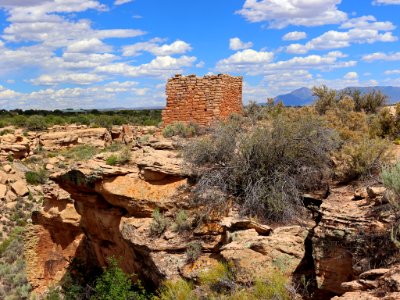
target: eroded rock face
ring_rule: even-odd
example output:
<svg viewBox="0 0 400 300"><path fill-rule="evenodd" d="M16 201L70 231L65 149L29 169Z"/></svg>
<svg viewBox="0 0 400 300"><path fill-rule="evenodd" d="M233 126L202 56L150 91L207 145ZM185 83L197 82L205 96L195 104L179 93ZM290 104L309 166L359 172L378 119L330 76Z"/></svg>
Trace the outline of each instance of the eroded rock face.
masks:
<svg viewBox="0 0 400 300"><path fill-rule="evenodd" d="M29 139L21 135L13 134L7 134L0 137L0 159L5 159L10 156L15 159L19 159L27 157L30 151L30 143Z"/></svg>
<svg viewBox="0 0 400 300"><path fill-rule="evenodd" d="M157 150L137 152L133 157L143 162L127 167L112 167L93 161L83 164L78 164L75 168L55 173L51 176L54 182L45 188L45 202L42 210L34 215L32 228L27 249L29 279L36 291L41 292L52 282L57 282L65 275L72 257L79 257L84 260L91 259L91 263L100 266L105 266L109 257L118 258L124 271L136 274L148 284L159 285L164 279L182 277L194 279L204 270L213 266L223 258L240 267L239 277L243 283L250 281L250 277L277 268L284 268L286 273L291 275L304 257L304 240L307 235L307 229L298 226L273 229L248 219L240 218L233 212L225 218L213 219L189 230L178 231L172 228L176 214L183 209L194 214L197 208L191 206L190 196L184 188L187 184L187 179L180 175L184 173L176 153L165 151L161 159L157 162L161 155ZM156 208L163 212L169 224L164 232L157 236L152 230L153 219L152 214ZM192 262L188 261L187 249L194 243L200 245L201 252Z"/></svg>
<svg viewBox="0 0 400 300"><path fill-rule="evenodd" d="M382 204L383 191L382 187L368 188L368 193L357 187L345 186L333 188L328 198L324 200L320 208L320 219L318 225L315 229L314 235L312 239L317 284L319 289L331 292L336 295L340 295L358 286L362 287L359 282L354 281L360 274L370 270L372 264L370 260L376 253L364 254L371 257L359 257L361 253L365 251L370 246L363 237L383 234L389 227L389 221L382 218L378 218L376 211L380 211L377 207L377 203Z"/></svg>

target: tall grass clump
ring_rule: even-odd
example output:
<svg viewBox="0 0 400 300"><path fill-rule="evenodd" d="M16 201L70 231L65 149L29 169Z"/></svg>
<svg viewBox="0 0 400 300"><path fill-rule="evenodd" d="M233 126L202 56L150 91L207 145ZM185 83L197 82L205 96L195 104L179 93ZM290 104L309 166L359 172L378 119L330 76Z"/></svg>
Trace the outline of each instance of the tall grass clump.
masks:
<svg viewBox="0 0 400 300"><path fill-rule="evenodd" d="M188 144L184 151L184 158L194 170L198 170L198 181L195 191L198 200L206 206L215 208L225 206L227 197L235 199L236 203L240 205L242 214L277 221L289 221L298 215L302 210L301 195L303 191L316 187L320 184L330 160L330 152L338 146L335 132L327 128L319 118L308 115L291 118L284 115L279 115L268 124L259 124L255 126L250 126L243 119L236 117L220 124L209 135Z"/></svg>

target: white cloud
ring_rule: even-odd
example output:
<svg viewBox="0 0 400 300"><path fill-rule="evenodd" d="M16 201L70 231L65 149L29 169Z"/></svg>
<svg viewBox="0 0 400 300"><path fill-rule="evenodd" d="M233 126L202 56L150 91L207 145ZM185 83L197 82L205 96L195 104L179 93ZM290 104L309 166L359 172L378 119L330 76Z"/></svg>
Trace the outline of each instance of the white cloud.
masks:
<svg viewBox="0 0 400 300"><path fill-rule="evenodd" d="M282 40L288 41L299 40L307 38L307 34L304 32L297 31L293 31L286 34L282 37Z"/></svg>
<svg viewBox="0 0 400 300"><path fill-rule="evenodd" d="M345 74L344 79L349 80L357 80L359 76L358 76L357 72L347 72L349 73Z"/></svg>
<svg viewBox="0 0 400 300"><path fill-rule="evenodd" d="M225 59L221 60L217 63L217 69L221 70L232 69L230 68L236 69L247 68L253 65L260 65L269 63L273 60L274 56L273 52L256 51L252 49L248 49L241 51L237 52L229 57Z"/></svg>
<svg viewBox="0 0 400 300"><path fill-rule="evenodd" d="M96 68L96 72L117 75L121 75L133 77L147 76L154 77L165 78L169 76L177 73L181 73L184 67L190 67L194 64L197 59L196 57L183 56L178 58L176 58L169 56L161 56L154 58L151 62L137 66L132 66L125 63L116 63L107 65L103 65Z"/></svg>
<svg viewBox="0 0 400 300"><path fill-rule="evenodd" d="M341 0L314 0L310 1L306 0L246 0L242 9L237 12L251 22L269 22L271 28L283 28L290 25L303 26L318 26L328 24L337 24L342 22L347 19L347 14L342 11L338 10L337 6L341 3Z"/></svg>
<svg viewBox="0 0 400 300"><path fill-rule="evenodd" d="M91 38L93 39L86 39L78 41L75 42L70 44L67 48L66 52L77 53L82 53L80 52L87 53L106 52L111 50L112 49L110 46L106 45L100 40L96 38Z"/></svg>
<svg viewBox="0 0 400 300"><path fill-rule="evenodd" d="M373 3L375 5L400 5L400 0L374 0Z"/></svg>
<svg viewBox="0 0 400 300"><path fill-rule="evenodd" d="M114 3L114 5L120 5L132 2L134 0L116 0Z"/></svg>
<svg viewBox="0 0 400 300"><path fill-rule="evenodd" d="M98 82L102 81L103 79L102 77L95 74L83 73L73 73L69 74L65 74L47 75L42 75L35 79L30 81L35 85L47 85L51 86L68 83L68 84L87 85Z"/></svg>
<svg viewBox="0 0 400 300"><path fill-rule="evenodd" d="M237 37L233 38L232 37L229 41L229 47L230 49L235 51L247 49L252 47L253 45L253 43L251 42L244 42L242 41Z"/></svg>
<svg viewBox="0 0 400 300"><path fill-rule="evenodd" d="M295 70L303 70L314 69L329 70L337 68L342 68L355 66L358 63L355 61L340 61L337 59L346 57L342 52L338 51L329 52L329 53L323 56L315 55L311 55L303 57L294 57L288 60L273 62L274 54L270 52L257 51L250 49L236 53L225 59L220 60L216 65L217 72L230 72L255 76L255 75L266 74L277 71L285 71L292 72Z"/></svg>
<svg viewBox="0 0 400 300"><path fill-rule="evenodd" d="M399 40L392 32L386 30L391 30L395 28L391 22L376 22L376 18L370 16L352 19L347 22L342 24L341 28L352 28L347 31L339 31L331 30L311 40L305 44L291 44L286 49L287 53L298 54L304 54L312 50L317 50L336 49L348 47L353 43L364 44L366 43L371 44L377 42L393 42ZM379 31L387 31L383 33Z"/></svg>
<svg viewBox="0 0 400 300"><path fill-rule="evenodd" d="M350 19L342 24L341 24L340 28L345 29L351 28L366 29L370 29L382 31L390 31L395 29L396 27L392 23L388 21L384 22L378 22L376 18L375 17L371 15L366 15L368 16L363 16L358 18L354 18Z"/></svg>
<svg viewBox="0 0 400 300"><path fill-rule="evenodd" d="M393 70L388 70L383 73L387 75L400 74L400 69L397 69Z"/></svg>
<svg viewBox="0 0 400 300"><path fill-rule="evenodd" d="M176 41L171 44L166 44L160 45L159 43L165 41L159 38L155 38L147 42L143 42L137 43L133 45L123 46L123 56L136 56L140 55L144 51L148 52L156 56L167 56L177 54L183 54L192 50L191 45L183 41L179 40Z"/></svg>
<svg viewBox="0 0 400 300"><path fill-rule="evenodd" d="M400 59L400 52L390 53L377 52L369 54L363 56L362 59L365 61L370 62L379 60L384 61L399 61Z"/></svg>
<svg viewBox="0 0 400 300"><path fill-rule="evenodd" d="M115 81L105 84L83 88L81 87L57 89L52 88L42 89L28 93L21 93L5 88L0 85L0 103L4 109L10 109L18 108L27 109L63 109L72 107L79 108L109 108L117 106L132 107L154 105L161 105L160 100L162 96L164 85L161 90L158 86L149 93L150 88L146 87L141 87L138 82L130 81L121 82Z"/></svg>

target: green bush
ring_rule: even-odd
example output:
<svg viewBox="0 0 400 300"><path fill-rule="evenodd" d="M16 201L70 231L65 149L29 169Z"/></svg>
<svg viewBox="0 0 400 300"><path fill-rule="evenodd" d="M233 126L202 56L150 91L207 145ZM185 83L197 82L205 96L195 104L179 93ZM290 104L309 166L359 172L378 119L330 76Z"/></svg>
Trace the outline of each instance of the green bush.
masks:
<svg viewBox="0 0 400 300"><path fill-rule="evenodd" d="M174 281L170 280L164 282L162 287L160 289L157 297L154 298L157 300L195 300L200 298L194 293L192 284L182 279L179 279Z"/></svg>
<svg viewBox="0 0 400 300"><path fill-rule="evenodd" d="M117 155L114 154L110 156L106 159L106 164L109 165L113 166L118 164L118 162L119 160Z"/></svg>
<svg viewBox="0 0 400 300"><path fill-rule="evenodd" d="M42 116L36 115L32 115L34 116L30 116L26 121L26 123L25 125L28 130L35 131L42 131L47 129L48 125L46 122L45 118Z"/></svg>
<svg viewBox="0 0 400 300"><path fill-rule="evenodd" d="M393 193L392 195L388 197L391 204L396 210L400 210L400 164L399 162L392 166L387 166L382 168L381 176L384 186L388 189Z"/></svg>
<svg viewBox="0 0 400 300"><path fill-rule="evenodd" d="M130 144L129 146L125 146L119 154L113 154L109 156L106 160L106 163L109 165L121 165L126 164L131 161L131 157Z"/></svg>
<svg viewBox="0 0 400 300"><path fill-rule="evenodd" d="M168 225L168 221L158 208L156 209L155 209L152 215L153 218L150 229L151 234L158 236L159 236L166 230Z"/></svg>
<svg viewBox="0 0 400 300"><path fill-rule="evenodd" d="M323 85L319 87L313 87L313 96L316 97L315 106L316 111L320 114L325 114L328 110L333 109L338 106L339 102L343 99L347 97L351 98L354 104L354 110L357 112L364 112L368 114L373 114L377 113L379 109L385 105L387 101L387 96L383 94L379 91L373 90L367 93L362 94L360 90L354 89L348 89L340 92L330 89L327 86Z"/></svg>
<svg viewBox="0 0 400 300"><path fill-rule="evenodd" d="M217 126L209 136L188 143L184 150L184 158L198 175L198 182L194 190L199 203L208 208L225 209L227 200L231 195L241 207L241 214L251 216L255 216L265 219L287 222L302 212L301 194L305 191L319 186L330 161L330 154L338 145L335 133L324 125L321 120L310 115L298 116L294 119L281 115L272 120L270 124L255 126L246 126L241 119L232 119Z"/></svg>
<svg viewBox="0 0 400 300"><path fill-rule="evenodd" d="M195 136L199 134L200 129L198 125L193 123L186 124L181 122L176 122L174 123L166 126L163 131L163 136L166 137L181 136L179 137L186 138Z"/></svg>
<svg viewBox="0 0 400 300"><path fill-rule="evenodd" d="M103 273L96 281L94 289L94 296L91 297L92 300L119 300L134 299L135 294L132 290L132 285L131 278L122 271L118 266L116 260L110 258L109 262L109 266L105 268Z"/></svg>
<svg viewBox="0 0 400 300"><path fill-rule="evenodd" d="M388 160L389 156L388 150L390 145L389 141L378 138L372 139L365 137L360 140L355 140L344 145L336 157L339 162L339 166L337 168L339 177L344 180L351 180L372 175L381 169L382 164Z"/></svg>
<svg viewBox="0 0 400 300"><path fill-rule="evenodd" d="M25 178L28 184L37 185L46 183L46 182L48 178L47 173L45 169L41 169L38 171L29 171L25 173Z"/></svg>
<svg viewBox="0 0 400 300"><path fill-rule="evenodd" d="M192 263L197 260L200 256L202 252L202 247L200 243L195 241L188 243L186 250L186 260L191 263Z"/></svg>
<svg viewBox="0 0 400 300"><path fill-rule="evenodd" d="M181 210L176 214L174 223L172 225L172 230L178 232L182 232L190 229L191 227L191 223L186 212L187 211Z"/></svg>

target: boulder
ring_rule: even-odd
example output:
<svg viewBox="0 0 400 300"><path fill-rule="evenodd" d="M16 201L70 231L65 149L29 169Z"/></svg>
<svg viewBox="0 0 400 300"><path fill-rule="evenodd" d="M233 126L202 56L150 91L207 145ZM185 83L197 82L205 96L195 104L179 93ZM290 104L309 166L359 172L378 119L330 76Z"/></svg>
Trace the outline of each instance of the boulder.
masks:
<svg viewBox="0 0 400 300"><path fill-rule="evenodd" d="M28 194L29 192L29 190L25 181L23 180L19 180L11 184L11 187L14 192L19 196L22 197Z"/></svg>

